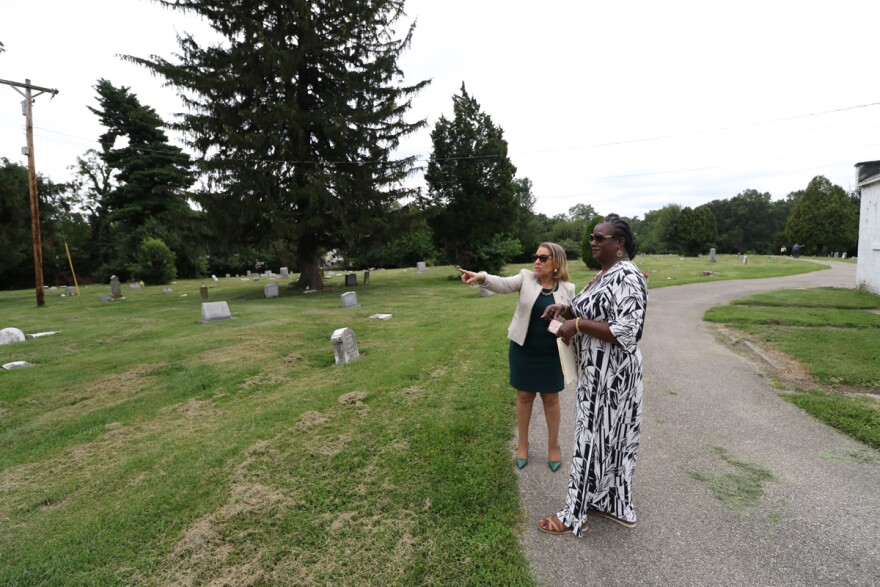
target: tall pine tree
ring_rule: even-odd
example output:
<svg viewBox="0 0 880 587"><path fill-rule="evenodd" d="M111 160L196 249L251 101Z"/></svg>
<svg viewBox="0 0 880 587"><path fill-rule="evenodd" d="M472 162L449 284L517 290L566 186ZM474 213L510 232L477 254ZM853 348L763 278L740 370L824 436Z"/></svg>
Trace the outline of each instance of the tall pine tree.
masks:
<svg viewBox="0 0 880 587"><path fill-rule="evenodd" d="M519 193L522 187L515 182L516 169L509 158L502 128L496 126L462 84L461 94L453 96L454 118L450 120L441 116L432 132L433 149L425 176L428 187L428 199L432 206L431 225L439 246L448 261L476 270L498 271L506 260L500 256L506 252L519 253L519 244L511 248L509 236L519 217Z"/></svg>
<svg viewBox="0 0 880 587"><path fill-rule="evenodd" d="M98 205L101 216L94 225L95 233L101 240L103 255L99 276L104 280L112 273L128 278L127 267L141 241L146 237L160 238L175 252L179 261L178 274L189 277L198 275L203 262L189 237L192 233L195 213L188 205L186 189L194 182L189 156L168 142L163 122L153 108L143 105L128 87L117 87L102 78L96 85L99 108L88 108L99 117L100 122L107 130L100 138L102 149L100 157L113 173L114 185L104 184L105 190Z"/></svg>
<svg viewBox="0 0 880 587"><path fill-rule="evenodd" d="M190 34L180 37L178 63L154 55L150 59L128 58L165 77L180 93L189 110L179 125L190 137L210 186L199 200L218 229L252 244L262 244L282 238L295 250L301 285L320 289L320 260L323 253L358 239L393 202L412 194L401 186L415 159L391 157L401 138L424 126L424 121L408 123L403 119L414 94L429 82L404 85L397 61L410 42L413 26L399 39L394 28L403 13L403 0L161 0L163 5L200 14L225 41L202 47Z"/></svg>

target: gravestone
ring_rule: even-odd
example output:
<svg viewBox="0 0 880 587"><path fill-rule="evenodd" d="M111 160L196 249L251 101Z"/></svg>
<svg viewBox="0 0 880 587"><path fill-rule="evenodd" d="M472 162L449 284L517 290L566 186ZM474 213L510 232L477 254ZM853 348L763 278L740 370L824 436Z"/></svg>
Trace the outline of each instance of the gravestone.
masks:
<svg viewBox="0 0 880 587"><path fill-rule="evenodd" d="M199 290L200 298L203 302L204 301L208 299L208 289L206 285L201 285Z"/></svg>
<svg viewBox="0 0 880 587"><path fill-rule="evenodd" d="M18 342L22 342L26 340L25 334L20 329L11 327L0 330L0 346Z"/></svg>
<svg viewBox="0 0 880 587"><path fill-rule="evenodd" d="M834 258L839 258L840 253L838 252L834 252Z"/></svg>
<svg viewBox="0 0 880 587"><path fill-rule="evenodd" d="M748 257L747 255L743 255L743 262L742 260L743 265L747 265L748 263Z"/></svg>
<svg viewBox="0 0 880 587"><path fill-rule="evenodd" d="M273 283L267 283L264 287L264 294L266 298L275 298L279 296L279 292L277 283L271 282Z"/></svg>
<svg viewBox="0 0 880 587"><path fill-rule="evenodd" d="M289 276L289 271L288 267L281 267L279 272L282 279L283 278L288 278Z"/></svg>
<svg viewBox="0 0 880 587"><path fill-rule="evenodd" d="M72 287L70 287L69 286L65 288L65 296L68 297L76 295L75 289Z"/></svg>
<svg viewBox="0 0 880 587"><path fill-rule="evenodd" d="M379 320L389 320L392 318L392 314L387 314L381 313L379 314L375 314L368 317L368 319Z"/></svg>
<svg viewBox="0 0 880 587"><path fill-rule="evenodd" d="M345 286L347 287L352 286L356 286L357 282L356 275L352 273L350 273L345 275Z"/></svg>
<svg viewBox="0 0 880 587"><path fill-rule="evenodd" d="M485 288L480 287L480 297L489 297L494 295L494 292Z"/></svg>
<svg viewBox="0 0 880 587"><path fill-rule="evenodd" d="M231 277L231 276L228 272L225 276L226 279L230 279Z"/></svg>
<svg viewBox="0 0 880 587"><path fill-rule="evenodd" d="M711 247L709 255L709 263L713 263L717 262L716 253L716 249Z"/></svg>
<svg viewBox="0 0 880 587"><path fill-rule="evenodd" d="M335 365L347 364L359 358L360 356L353 331L348 328L341 328L334 331L331 337L331 342L333 347L335 358Z"/></svg>
<svg viewBox="0 0 880 587"><path fill-rule="evenodd" d="M215 282L219 282L219 280L215 274L212 274L212 280Z"/></svg>
<svg viewBox="0 0 880 587"><path fill-rule="evenodd" d="M164 288L161 293L164 294L169 294L173 293L173 292L172 288Z"/></svg>
<svg viewBox="0 0 880 587"><path fill-rule="evenodd" d="M363 285L369 285L370 271L365 269L363 277Z"/></svg>
<svg viewBox="0 0 880 587"><path fill-rule="evenodd" d="M345 308L351 308L360 306L357 301L357 296L356 292L346 292L341 295L342 305Z"/></svg>
<svg viewBox="0 0 880 587"><path fill-rule="evenodd" d="M14 370L14 369L30 367L33 365L25 361L14 361L9 363L3 364L2 367L5 370Z"/></svg>
<svg viewBox="0 0 880 587"><path fill-rule="evenodd" d="M845 252L843 252L841 256L841 259L846 259L847 257L847 253Z"/></svg>
<svg viewBox="0 0 880 587"><path fill-rule="evenodd" d="M247 277L243 277L239 279L241 280L239 281L244 282L248 282L250 281Z"/></svg>
<svg viewBox="0 0 880 587"><path fill-rule="evenodd" d="M111 299L119 299L123 298L121 290L121 285L117 276L113 275L110 280L111 292Z"/></svg>
<svg viewBox="0 0 880 587"><path fill-rule="evenodd" d="M417 263L417 271L418 273L422 273L426 271L426 263L422 261L421 261Z"/></svg>
<svg viewBox="0 0 880 587"><path fill-rule="evenodd" d="M111 299L113 299L111 295L101 295L100 297L100 301L103 302L108 302L113 300Z"/></svg>
<svg viewBox="0 0 880 587"><path fill-rule="evenodd" d="M251 272L249 269L246 274L247 277L251 277Z"/></svg>
<svg viewBox="0 0 880 587"><path fill-rule="evenodd" d="M231 319L232 317L227 302L223 301L218 302L210 302L202 303L201 310L201 317L200 324Z"/></svg>
<svg viewBox="0 0 880 587"><path fill-rule="evenodd" d="M138 283L133 283L128 285L130 290L135 290L142 289L142 285Z"/></svg>

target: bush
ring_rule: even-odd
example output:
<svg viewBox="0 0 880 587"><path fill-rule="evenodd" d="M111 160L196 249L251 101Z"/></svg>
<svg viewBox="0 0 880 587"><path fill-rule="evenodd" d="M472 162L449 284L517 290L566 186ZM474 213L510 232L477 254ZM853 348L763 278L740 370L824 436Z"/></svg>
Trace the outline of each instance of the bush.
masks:
<svg viewBox="0 0 880 587"><path fill-rule="evenodd" d="M128 265L128 269L135 278L154 285L170 283L176 276L176 256L161 239L147 237L140 243L134 257L134 262Z"/></svg>
<svg viewBox="0 0 880 587"><path fill-rule="evenodd" d="M507 235L495 234L490 242L479 247L476 252L476 266L491 274L499 274L506 263L517 255L522 252L522 246L519 240L510 237Z"/></svg>

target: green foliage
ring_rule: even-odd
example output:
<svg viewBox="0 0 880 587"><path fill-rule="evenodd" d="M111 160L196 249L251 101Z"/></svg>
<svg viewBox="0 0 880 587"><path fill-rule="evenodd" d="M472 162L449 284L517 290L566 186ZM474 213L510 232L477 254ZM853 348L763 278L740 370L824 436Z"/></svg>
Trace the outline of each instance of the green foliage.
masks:
<svg viewBox="0 0 880 587"><path fill-rule="evenodd" d="M823 176L814 177L804 192L797 198L787 222L785 232L788 239L805 247L804 254L826 254L830 252L852 251L857 244L858 236L858 215L849 196L841 187L833 184Z"/></svg>
<svg viewBox="0 0 880 587"><path fill-rule="evenodd" d="M412 38L413 26L399 39L394 26L402 14L403 0L289 2L281 0L186 0L163 4L202 16L225 41L201 45L191 36L180 36L179 61L130 57L183 91L190 112L182 117L181 128L187 132L211 190L200 195L198 201L213 219L212 225L228 232L237 243L258 246L284 238L295 253L302 284L321 289L319 266L322 253L361 241L393 203L414 193L401 186L416 157L398 158L395 150L402 138L424 126L425 122L407 123L404 118L413 97L428 81L405 86L396 83L404 77L397 63Z"/></svg>
<svg viewBox="0 0 880 587"><path fill-rule="evenodd" d="M679 251L688 256L696 256L707 251L714 243L717 237L716 221L711 209L707 204L696 208L684 207L677 219L674 231L674 239Z"/></svg>
<svg viewBox="0 0 880 587"><path fill-rule="evenodd" d="M178 262L177 273L185 277L199 276L204 269L203 254L198 244L198 214L189 207L185 190L194 182L189 157L177 147L170 145L163 129L164 123L152 108L141 104L138 98L125 87L117 87L102 78L96 85L99 108L91 108L107 131L101 136L102 151L100 156L107 169L102 168L90 159L79 159L79 174L87 194L98 199L93 227L94 234L101 247L99 276L103 281L112 273L126 280L134 252L145 236L158 236L174 251ZM125 139L126 145L117 147L117 139Z"/></svg>
<svg viewBox="0 0 880 587"><path fill-rule="evenodd" d="M0 162L0 249L3 253L0 257L0 273L3 277L2 288L21 287L27 285L28 273L30 281L33 281L32 245L28 184L27 169L4 158ZM29 258L32 262L26 267Z"/></svg>
<svg viewBox="0 0 880 587"><path fill-rule="evenodd" d="M480 265L483 259L492 258L492 266L500 268L509 258L496 259L490 252L512 251L514 247L498 246L515 228L521 210L526 207L530 196L524 198L524 189L530 185L517 184L514 177L516 170L507 155L507 145L502 129L494 124L490 116L482 111L476 99L470 96L462 83L461 94L453 96L454 118L450 120L441 115L431 134L433 149L425 175L428 188L429 221L439 248L446 260L463 267L489 270L488 266Z"/></svg>
<svg viewBox="0 0 880 587"><path fill-rule="evenodd" d="M601 264L593 257L592 253L591 244L589 238L593 233L596 226L603 221L603 216L595 216L587 224L582 236L581 245L581 257L585 265L590 269L597 270L601 269Z"/></svg>
<svg viewBox="0 0 880 587"><path fill-rule="evenodd" d="M717 222L718 232L716 247L718 253L776 254L784 242L782 235L791 205L787 200L772 201L770 193L749 189L728 200L715 200L707 204L712 210Z"/></svg>
<svg viewBox="0 0 880 587"><path fill-rule="evenodd" d="M522 245L518 240L507 235L496 234L487 242L478 246L474 259L474 263L473 267L478 267L481 269L493 274L499 274L501 270L509 259L521 253L522 249Z"/></svg>
<svg viewBox="0 0 880 587"><path fill-rule="evenodd" d="M127 268L134 278L152 285L167 284L176 278L175 255L162 240L148 237L143 240L137 248L132 262Z"/></svg>
<svg viewBox="0 0 880 587"><path fill-rule="evenodd" d="M682 209L680 205L670 204L658 210L648 212L640 223L636 235L640 251L644 253L655 254L660 254L678 252L675 233L677 221Z"/></svg>

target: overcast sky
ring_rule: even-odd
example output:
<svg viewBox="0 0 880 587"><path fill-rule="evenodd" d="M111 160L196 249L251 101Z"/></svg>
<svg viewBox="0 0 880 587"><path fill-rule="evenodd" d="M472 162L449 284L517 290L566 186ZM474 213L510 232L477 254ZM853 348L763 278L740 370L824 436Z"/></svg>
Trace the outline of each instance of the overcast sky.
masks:
<svg viewBox="0 0 880 587"><path fill-rule="evenodd" d="M427 119L428 127L401 147L401 154L430 155L430 130L441 115L452 116L452 97L463 83L505 134L518 175L532 180L538 212L553 216L579 203L592 204L598 212L640 216L671 203L694 206L754 189L782 199L820 174L848 190L854 189L854 163L880 159L880 78L877 74L880 3L876 0L748 0L732 3L680 0L627 2L487 0L407 0L407 14L418 22L412 45L400 63L409 81L431 78L433 83L415 98L409 120ZM183 108L173 92L141 68L118 59L120 54L171 56L177 49L175 34L189 31L208 40L206 24L146 0L0 0L0 40L7 48L0 56L0 79L59 89L58 96L40 95L34 105L36 166L54 181L66 181L77 156L96 146L102 129L86 106L96 106L94 84L102 77L129 88L168 121ZM21 149L25 142L21 98L10 86L0 85L0 156L26 165Z"/></svg>

